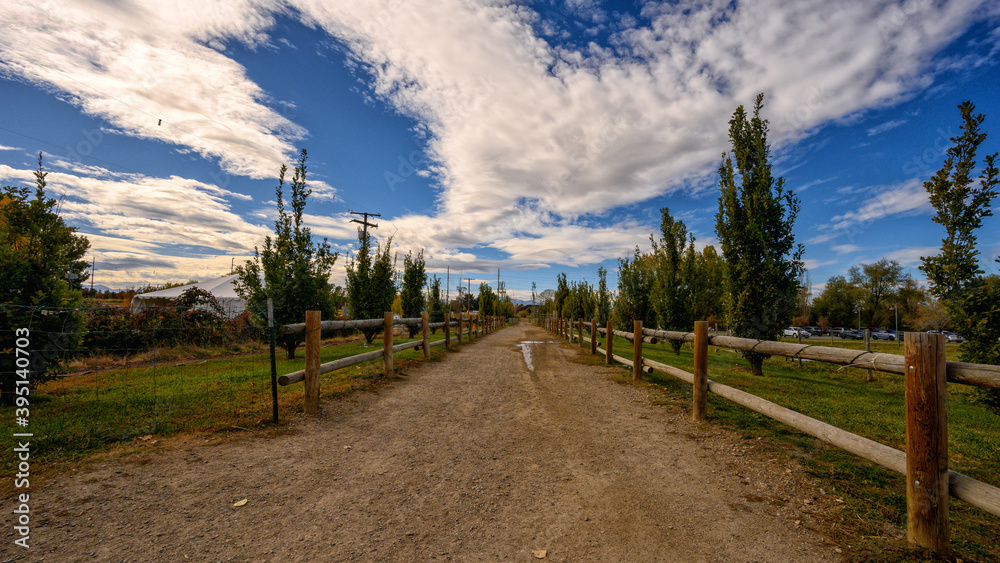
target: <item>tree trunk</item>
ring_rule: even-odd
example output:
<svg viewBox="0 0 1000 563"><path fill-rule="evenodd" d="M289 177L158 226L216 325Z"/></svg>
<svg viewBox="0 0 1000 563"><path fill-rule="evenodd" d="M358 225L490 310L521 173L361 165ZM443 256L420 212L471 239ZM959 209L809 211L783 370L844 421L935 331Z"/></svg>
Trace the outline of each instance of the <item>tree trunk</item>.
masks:
<svg viewBox="0 0 1000 563"><path fill-rule="evenodd" d="M684 341L678 340L670 340L670 343L675 355L679 355Z"/></svg>
<svg viewBox="0 0 1000 563"><path fill-rule="evenodd" d="M295 351L297 343L293 335L285 338L284 344L286 349L287 355L287 359L291 360L295 358Z"/></svg>
<svg viewBox="0 0 1000 563"><path fill-rule="evenodd" d="M763 376L762 366L764 359L763 355L758 354L754 354L753 356L748 358L752 374L756 376Z"/></svg>

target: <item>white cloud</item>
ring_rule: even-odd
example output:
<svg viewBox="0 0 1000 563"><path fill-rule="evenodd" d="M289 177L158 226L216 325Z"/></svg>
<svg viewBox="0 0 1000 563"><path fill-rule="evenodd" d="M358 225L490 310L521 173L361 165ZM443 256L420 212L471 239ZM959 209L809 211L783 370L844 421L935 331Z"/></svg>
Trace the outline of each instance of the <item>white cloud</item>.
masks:
<svg viewBox="0 0 1000 563"><path fill-rule="evenodd" d="M844 245L835 245L830 248L838 254L845 254L854 253L863 249L860 246L851 244L846 244Z"/></svg>
<svg viewBox="0 0 1000 563"><path fill-rule="evenodd" d="M522 236L516 209L536 208L544 226L565 230L580 215L599 213L676 190L704 187L726 145L726 120L738 104L751 104L756 92L767 92L765 115L772 120L772 140L779 144L799 139L825 122L898 101L929 82L929 58L968 26L980 2L956 2L924 7L907 17L906 25L890 25L891 8L864 2L794 2L646 4L645 25L616 32L614 42L628 57L594 46L580 51L549 43L534 34L539 15L520 5L478 4L453 0L402 3L395 0L332 3L319 0L293 0L303 16L344 41L353 57L373 75L372 91L402 113L417 119L429 136L429 157L442 189L435 217L406 220L441 223L426 230L467 246L482 243L512 253L511 262L538 257L557 260L567 255L586 260L603 252L570 252L564 243ZM854 225L868 217L851 215L841 220ZM432 245L429 233L412 241ZM493 225L481 231L473 225Z"/></svg>
<svg viewBox="0 0 1000 563"><path fill-rule="evenodd" d="M897 119L888 121L867 130L867 136L874 136L898 127L906 123L909 120L903 119Z"/></svg>
<svg viewBox="0 0 1000 563"><path fill-rule="evenodd" d="M891 261L893 260L898 261L903 267L915 267L921 264L921 257L934 256L940 253L940 247L929 246L927 247L917 247L902 249L885 254L884 258Z"/></svg>
<svg viewBox="0 0 1000 563"><path fill-rule="evenodd" d="M58 9L40 3L10 2L0 3L0 19L5 33L0 34L0 70L56 92L89 114L105 119L113 129L132 136L174 144L205 157L216 158L228 173L258 177L270 176L295 151L292 142L303 137L306 131L267 106L268 96L246 76L245 69L205 43L230 38L253 45L267 41L263 33L272 23L272 15L256 1L194 0L166 3L107 3L78 0L59 3ZM105 131L81 131L80 144L102 138Z"/></svg>
<svg viewBox="0 0 1000 563"><path fill-rule="evenodd" d="M806 240L805 244L808 245L820 244L831 240L835 238L840 235L837 233L825 233L827 234L818 235Z"/></svg>
<svg viewBox="0 0 1000 563"><path fill-rule="evenodd" d="M814 270L824 266L831 265L836 263L836 261L821 261L814 259L804 259L803 263L806 270Z"/></svg>
<svg viewBox="0 0 1000 563"><path fill-rule="evenodd" d="M293 142L307 133L272 108L277 106L222 49L230 38L252 46L267 44L273 13L287 10L343 41L354 59L371 72L373 93L416 121L428 135L428 157L441 189L433 216L404 216L387 222L402 227L397 241L402 249L426 247L434 260L457 259L473 268L485 268L491 261L455 249L485 246L504 254L505 264L590 264L615 256L647 240L649 227L591 228L576 219L674 191L707 189L726 141L726 121L738 104L750 104L758 91L767 93L765 115L772 120L772 141L779 145L803 138L824 123L895 102L930 83L930 58L971 24L983 2L963 0L924 6L895 24L896 7L856 0L843 2L771 0L749 3L683 1L672 4L645 4L640 25L615 32L612 50L593 45L577 50L549 43L534 32L540 16L523 5L449 0L338 2L323 0L291 0L286 4L233 0L134 4L66 0L55 10L28 2L0 4L0 70L56 92L88 113L106 120L114 131L167 143L216 160L231 174L266 177L291 156ZM238 195L182 178L96 178L70 175L66 180L86 201L67 201L66 210L94 228L125 237L245 250L263 229L245 223L224 201ZM907 185L877 195L860 209L834 218L835 229L857 228L888 215L926 212L927 200ZM344 235L344 228L318 221L316 234ZM597 23L596 3L580 0L573 4ZM195 198L185 207L169 207L185 194ZM127 189L148 190L150 200L130 196ZM317 191L332 194L333 188L319 182Z"/></svg>
<svg viewBox="0 0 1000 563"><path fill-rule="evenodd" d="M921 182L916 179L912 179L895 186L877 186L870 189L873 195L857 210L832 217L829 227L835 229L847 231L848 236L851 240L865 231L874 222L891 216L900 215L906 216L932 212L933 208L930 204L928 195Z"/></svg>
<svg viewBox="0 0 1000 563"><path fill-rule="evenodd" d="M24 149L17 147L11 147L3 145L0 145L0 151L20 151Z"/></svg>

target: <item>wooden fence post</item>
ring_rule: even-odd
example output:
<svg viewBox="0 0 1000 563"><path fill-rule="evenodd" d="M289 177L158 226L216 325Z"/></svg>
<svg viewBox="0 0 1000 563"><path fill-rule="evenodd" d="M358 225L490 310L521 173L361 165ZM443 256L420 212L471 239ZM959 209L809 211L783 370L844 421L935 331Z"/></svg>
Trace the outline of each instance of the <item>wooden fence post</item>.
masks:
<svg viewBox="0 0 1000 563"><path fill-rule="evenodd" d="M642 320L635 320L633 327L633 381L638 381L640 378L642 370L642 345L643 341L642 332Z"/></svg>
<svg viewBox="0 0 1000 563"><path fill-rule="evenodd" d="M905 380L905 399L906 407L907 529L909 542L945 555L950 551L948 506L949 500L946 399L946 335L911 332L905 335L904 353L906 369Z"/></svg>
<svg viewBox="0 0 1000 563"><path fill-rule="evenodd" d="M463 324L463 316L464 316L461 312L458 317L458 335L457 339L459 344L463 343L462 342L463 332L464 329Z"/></svg>
<svg viewBox="0 0 1000 563"><path fill-rule="evenodd" d="M594 317L592 320L590 332L591 338L591 353L592 355L596 354L597 342L597 334L598 336L597 327L597 317Z"/></svg>
<svg viewBox="0 0 1000 563"><path fill-rule="evenodd" d="M422 335L423 345L422 343L424 359L429 360L431 356L430 353L429 326L428 314L426 311L421 313L422 323Z"/></svg>
<svg viewBox="0 0 1000 563"><path fill-rule="evenodd" d="M579 317L578 322L578 336L579 344L582 348L584 346L583 333L583 319Z"/></svg>
<svg viewBox="0 0 1000 563"><path fill-rule="evenodd" d="M306 311L305 366L304 382L305 388L305 403L304 410L306 414L319 414L320 378L320 333L321 311Z"/></svg>
<svg viewBox="0 0 1000 563"><path fill-rule="evenodd" d="M693 403L692 418L696 423L705 420L707 413L707 362L708 348L707 321L696 321L694 325L694 360Z"/></svg>
<svg viewBox="0 0 1000 563"><path fill-rule="evenodd" d="M444 328L445 342L445 346L446 350L450 350L451 335L450 324L451 317L450 313L446 313L444 317L444 321L445 323Z"/></svg>
<svg viewBox="0 0 1000 563"><path fill-rule="evenodd" d="M607 322L606 345L606 365L613 365L613 338L614 340L612 319L610 315Z"/></svg>
<svg viewBox="0 0 1000 563"><path fill-rule="evenodd" d="M393 368L393 325L394 317L392 311L384 312L384 335L383 339L384 343L383 348L384 370L384 375L388 376L392 374Z"/></svg>

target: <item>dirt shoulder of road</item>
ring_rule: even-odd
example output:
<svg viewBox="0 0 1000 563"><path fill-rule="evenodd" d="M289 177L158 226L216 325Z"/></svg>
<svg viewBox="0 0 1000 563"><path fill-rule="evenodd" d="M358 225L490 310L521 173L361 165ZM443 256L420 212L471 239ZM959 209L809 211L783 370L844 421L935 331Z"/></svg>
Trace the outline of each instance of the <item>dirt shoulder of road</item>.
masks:
<svg viewBox="0 0 1000 563"><path fill-rule="evenodd" d="M708 424L693 424L681 407L669 405L655 385L623 383L624 370L577 362L579 351L528 325L516 325L467 344L441 361L425 363L372 390L323 404L321 417L297 419L292 432L247 435L213 444L168 439L148 446L148 451L119 459L107 456L32 490L31 549L12 547L12 537L0 547L0 561L194 561L503 560L754 561L821 561L841 559L840 548L822 534L822 513L836 508L836 499L824 494L796 467L764 443Z"/></svg>

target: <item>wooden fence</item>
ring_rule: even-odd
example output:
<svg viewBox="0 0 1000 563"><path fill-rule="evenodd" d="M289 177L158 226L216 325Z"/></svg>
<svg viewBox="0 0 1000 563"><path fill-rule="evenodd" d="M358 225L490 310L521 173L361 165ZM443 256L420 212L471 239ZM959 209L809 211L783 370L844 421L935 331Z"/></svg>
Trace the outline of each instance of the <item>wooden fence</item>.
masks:
<svg viewBox="0 0 1000 563"><path fill-rule="evenodd" d="M320 375L354 365L382 358L385 376L393 373L393 358L395 353L410 349L422 350L424 359L430 359L430 348L443 345L448 350L454 341L461 345L463 337L471 340L496 331L506 326L507 318L490 316L482 318L460 315L453 321L450 314L446 314L443 322L429 323L427 312L418 318L395 318L392 312L386 312L383 319L348 320L344 321L321 321L320 311L307 311L305 323L283 325L278 331L283 334L306 334L305 369L279 376L277 383L283 386L301 382L305 382L305 412L310 415L319 413ZM379 327L383 327L383 349L339 359L326 363L320 363L320 332L326 330ZM421 326L422 339L394 345L393 340L394 327L400 325ZM443 328L445 339L430 342L430 328ZM457 334L453 337L450 330L457 327Z"/></svg>
<svg viewBox="0 0 1000 563"><path fill-rule="evenodd" d="M618 362L632 368L633 379L638 379L640 371L651 373L656 369L693 385L693 419L698 422L706 418L707 393L711 392L903 475L907 477L907 535L910 543L942 553L950 551L948 512L949 495L1000 517L1000 489L948 469L946 399L947 382L1000 390L1000 366L947 361L945 335L906 332L903 356L818 346L749 339L721 335L709 336L707 321L696 322L694 332L661 331L642 327L641 321L635 321L632 333L614 330L609 320L607 327L599 326L596 318L589 322L555 318L540 318L539 324L571 342L590 343L591 352L604 354L609 365ZM905 384L906 422L906 452L901 451L846 431L745 392L707 379L708 345L743 351L748 351L904 375ZM694 373L642 357L642 343L655 343L657 339L694 342ZM607 338L608 333L633 341L633 361L613 354L613 338ZM601 349L594 328L605 337L606 349ZM590 337L584 336L584 327L589 329Z"/></svg>

